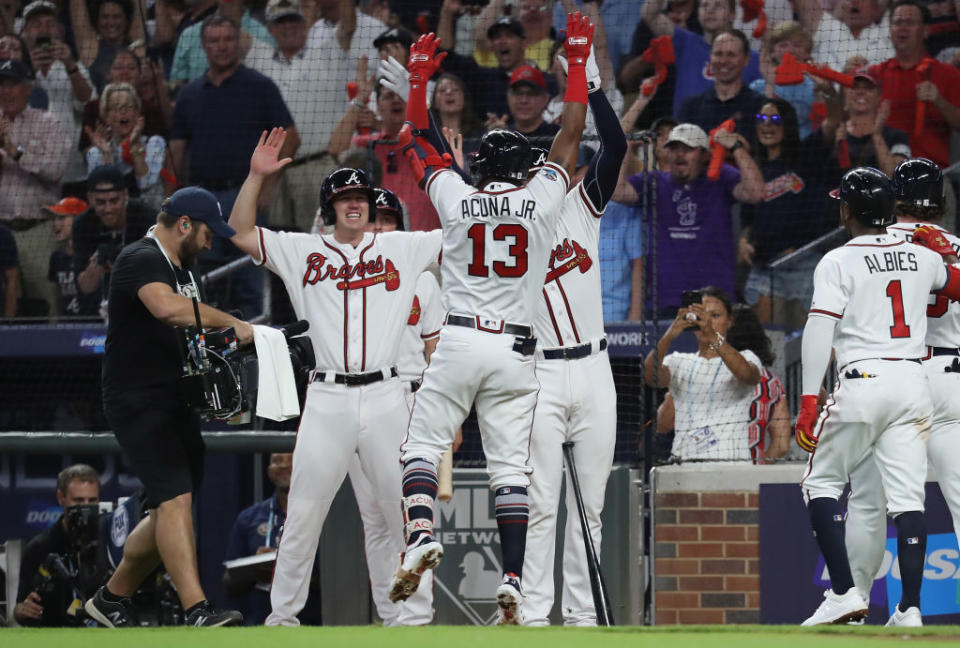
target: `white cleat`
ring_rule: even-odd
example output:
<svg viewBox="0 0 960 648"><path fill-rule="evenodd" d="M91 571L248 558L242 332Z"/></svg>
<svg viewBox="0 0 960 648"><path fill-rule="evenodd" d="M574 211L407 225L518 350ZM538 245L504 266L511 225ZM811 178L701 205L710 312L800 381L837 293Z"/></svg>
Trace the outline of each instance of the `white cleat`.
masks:
<svg viewBox="0 0 960 648"><path fill-rule="evenodd" d="M426 570L435 568L440 562L443 556L443 547L432 535L424 535L419 540L417 544L408 548L401 556L401 561L396 573L392 580L388 596L390 600L395 603L406 600L416 592L423 574Z"/></svg>
<svg viewBox="0 0 960 648"><path fill-rule="evenodd" d="M854 587L842 595L837 595L831 590L824 591L824 600L811 617L802 622L802 626L810 626L824 624L838 624L861 620L868 615L868 605Z"/></svg>
<svg viewBox="0 0 960 648"><path fill-rule="evenodd" d="M520 587L519 579L513 573L509 573L504 576L503 581L497 590L496 595L498 606L499 607L497 625L522 625L522 616L521 609L523 598Z"/></svg>
<svg viewBox="0 0 960 648"><path fill-rule="evenodd" d="M898 606L885 625L888 626L913 627L923 627L921 612L918 607L910 607L905 611L900 611Z"/></svg>

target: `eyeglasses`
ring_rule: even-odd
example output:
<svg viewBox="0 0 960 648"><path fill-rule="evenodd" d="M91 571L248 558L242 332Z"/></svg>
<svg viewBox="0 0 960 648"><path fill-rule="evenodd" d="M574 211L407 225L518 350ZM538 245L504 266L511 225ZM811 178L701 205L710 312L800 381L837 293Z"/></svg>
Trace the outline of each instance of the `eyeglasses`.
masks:
<svg viewBox="0 0 960 648"><path fill-rule="evenodd" d="M765 123L770 122L775 125L779 125L783 118L779 115L767 115L758 113L755 116L756 121L760 123Z"/></svg>

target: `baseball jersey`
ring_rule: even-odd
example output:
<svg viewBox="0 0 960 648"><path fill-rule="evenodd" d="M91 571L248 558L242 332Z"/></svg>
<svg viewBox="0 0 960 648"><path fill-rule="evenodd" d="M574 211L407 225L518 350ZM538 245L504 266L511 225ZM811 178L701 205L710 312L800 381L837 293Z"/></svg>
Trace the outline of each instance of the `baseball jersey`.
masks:
<svg viewBox="0 0 960 648"><path fill-rule="evenodd" d="M441 232L393 232L381 234L366 233L358 246L336 242L334 236L279 232L259 227L259 262L282 278L297 317L311 322L307 333L313 343L317 369L351 373L363 373L392 366L396 363L399 346L396 342L407 323L419 275L438 258L441 242Z"/></svg>
<svg viewBox="0 0 960 648"><path fill-rule="evenodd" d="M415 293L406 326L402 335L397 363L400 379L404 381L419 381L427 365L424 350L424 342L438 337L443 321L444 313L440 305L440 288L432 272L422 272L417 279Z"/></svg>
<svg viewBox="0 0 960 648"><path fill-rule="evenodd" d="M538 293L543 286L541 270L547 267L558 215L569 184L568 175L562 167L548 162L526 185L518 187L504 182L489 182L482 191L469 185L455 171L443 170L432 174L426 184L426 190L440 217L443 230L443 262L441 266L444 308L449 312L478 316L483 319L531 325L534 319Z"/></svg>
<svg viewBox="0 0 960 648"><path fill-rule="evenodd" d="M920 358L926 354L925 339L927 328L926 308L929 291L942 289L947 283L947 271L940 255L920 246L908 243L889 234L858 236L843 246L828 252L818 264L814 273L814 292L810 313L836 318L839 322L833 341L837 363L841 367L853 361L875 358Z"/></svg>
<svg viewBox="0 0 960 648"><path fill-rule="evenodd" d="M539 297L534 326L539 346L551 348L577 345L604 336L603 310L599 259L599 233L602 212L596 210L584 190L583 184L579 183L565 198L562 204L554 238L554 246L549 255L548 269Z"/></svg>
<svg viewBox="0 0 960 648"><path fill-rule="evenodd" d="M931 294L928 298L927 307L927 327L926 344L935 347L955 348L960 346L960 303L953 301L942 295ZM912 242L914 229L922 225L932 228L943 234L958 254L960 254L960 238L939 226L929 223L898 223L887 228L888 233L896 237Z"/></svg>

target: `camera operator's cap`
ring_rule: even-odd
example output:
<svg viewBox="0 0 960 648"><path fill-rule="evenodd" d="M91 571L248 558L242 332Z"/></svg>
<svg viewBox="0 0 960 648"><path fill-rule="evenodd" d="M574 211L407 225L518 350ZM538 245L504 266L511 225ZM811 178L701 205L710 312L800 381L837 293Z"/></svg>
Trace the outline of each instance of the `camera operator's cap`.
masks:
<svg viewBox="0 0 960 648"><path fill-rule="evenodd" d="M487 38L491 40L495 37L496 33L504 29L510 31L521 38L525 38L525 30L522 24L517 18L510 16L503 16L488 28L487 33Z"/></svg>
<svg viewBox="0 0 960 648"><path fill-rule="evenodd" d="M303 18L300 0L271 0L266 4L265 15L266 21L269 23L285 17L293 16Z"/></svg>
<svg viewBox="0 0 960 648"><path fill-rule="evenodd" d="M87 182L88 192L101 192L120 191L128 189L128 183L126 177L126 170L118 165L102 165L94 168L88 175Z"/></svg>
<svg viewBox="0 0 960 648"><path fill-rule="evenodd" d="M535 65L526 64L517 67L511 74L508 87L512 88L520 84L527 84L545 93L548 91L546 82L543 74Z"/></svg>
<svg viewBox="0 0 960 648"><path fill-rule="evenodd" d="M214 233L225 238L233 237L237 232L224 221L221 205L216 197L209 191L200 187L193 186L180 189L167 199L160 208L167 213L178 216L186 216L192 219L206 223Z"/></svg>
<svg viewBox="0 0 960 648"><path fill-rule="evenodd" d="M23 20L26 21L35 14L46 13L56 15L58 14L58 8L56 4L47 0L34 0L34 2L27 4L22 13Z"/></svg>
<svg viewBox="0 0 960 648"><path fill-rule="evenodd" d="M41 208L43 211L56 216L79 216L88 210L89 206L87 202L80 198L70 196L62 199L58 202L52 205L44 206Z"/></svg>
<svg viewBox="0 0 960 648"><path fill-rule="evenodd" d="M868 66L862 66L853 71L852 75L854 79L864 79L873 84L877 89L881 89L882 86L880 78L875 74L871 72Z"/></svg>
<svg viewBox="0 0 960 648"><path fill-rule="evenodd" d="M701 148L708 149L708 138L705 132L698 125L687 123L676 125L671 131L667 141L667 146L674 142L678 142L686 145L692 148Z"/></svg>
<svg viewBox="0 0 960 648"><path fill-rule="evenodd" d="M0 78L11 78L21 82L34 80L33 72L27 64L20 60L14 59L4 59L0 61Z"/></svg>
<svg viewBox="0 0 960 648"><path fill-rule="evenodd" d="M412 33L405 29L395 27L381 33L373 42L373 46L377 49L391 42L397 42L408 48L412 46L414 40Z"/></svg>

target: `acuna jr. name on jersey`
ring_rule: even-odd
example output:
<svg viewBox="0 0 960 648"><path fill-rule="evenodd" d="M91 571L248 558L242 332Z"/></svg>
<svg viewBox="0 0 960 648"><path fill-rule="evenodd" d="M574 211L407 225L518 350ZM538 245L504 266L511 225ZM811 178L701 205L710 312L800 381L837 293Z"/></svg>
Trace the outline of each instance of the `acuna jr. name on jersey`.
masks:
<svg viewBox="0 0 960 648"><path fill-rule="evenodd" d="M906 251L888 251L881 253L875 253L865 254L863 258L867 268L870 274L887 272L902 271L918 271L918 265L915 252Z"/></svg>
<svg viewBox="0 0 960 648"><path fill-rule="evenodd" d="M512 216L519 219L535 221L534 211L537 205L537 201L530 199L524 199L520 201L519 210L514 208L508 195L500 195L480 194L466 197L461 202L461 219L466 220L472 218L500 218Z"/></svg>

